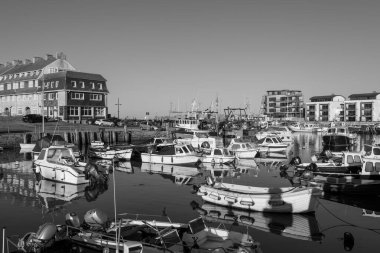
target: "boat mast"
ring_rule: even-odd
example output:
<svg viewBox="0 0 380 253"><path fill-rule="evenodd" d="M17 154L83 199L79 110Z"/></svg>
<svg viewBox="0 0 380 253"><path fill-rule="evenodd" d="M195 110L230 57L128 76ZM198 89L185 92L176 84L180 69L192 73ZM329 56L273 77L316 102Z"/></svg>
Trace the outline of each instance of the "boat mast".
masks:
<svg viewBox="0 0 380 253"><path fill-rule="evenodd" d="M45 134L45 127L44 110L44 88L45 84L44 75L44 69L42 69L42 89L41 93L42 107L41 105L42 113L41 111L42 119L42 136L46 135Z"/></svg>

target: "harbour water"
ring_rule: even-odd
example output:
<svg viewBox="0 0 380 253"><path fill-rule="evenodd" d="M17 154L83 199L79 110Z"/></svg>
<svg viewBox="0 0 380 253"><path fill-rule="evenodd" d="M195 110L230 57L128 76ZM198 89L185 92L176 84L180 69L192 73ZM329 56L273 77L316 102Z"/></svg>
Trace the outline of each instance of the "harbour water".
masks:
<svg viewBox="0 0 380 253"><path fill-rule="evenodd" d="M315 213L302 215L259 213L236 210L232 211L219 206L203 203L201 197L193 193L193 186L204 182L206 176L212 175L220 180L241 184L260 186L291 186L290 180L280 176L279 168L282 163L286 163L294 156L300 156L302 161L311 162L310 156L322 150L321 135L312 133L295 134L295 141L287 151L287 155L270 158L262 158L255 161L246 161L235 170L225 166L207 167L202 169L133 163L120 163L115 167L116 213L140 213L156 215L167 214L173 221L186 222L204 213L206 221L215 224L223 224L226 228L249 234L258 241L262 252L377 252L380 245L380 197L324 196L320 201ZM112 218L114 213L114 184L112 180L105 186L97 187L66 185L43 180L37 182L31 167L31 154L21 154L17 151L4 150L0 155L0 162L3 166L0 170L0 227L6 227L6 235L23 234L30 231L36 231L40 225L46 222L62 224L66 213L75 211L81 218L89 209L98 208L104 211ZM358 144L353 149L359 151L364 143L371 143L373 136L359 136ZM231 215L238 217L244 217L246 222L231 219Z"/></svg>

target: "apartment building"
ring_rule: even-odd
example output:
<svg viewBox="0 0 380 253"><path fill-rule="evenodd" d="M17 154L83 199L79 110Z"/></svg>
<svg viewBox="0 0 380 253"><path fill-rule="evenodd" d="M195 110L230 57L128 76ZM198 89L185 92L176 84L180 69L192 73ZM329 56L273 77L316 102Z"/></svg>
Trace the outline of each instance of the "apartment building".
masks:
<svg viewBox="0 0 380 253"><path fill-rule="evenodd" d="M311 97L309 102L305 103L305 121L344 121L344 105L345 97L340 95L336 95L332 94L333 95L315 96Z"/></svg>
<svg viewBox="0 0 380 253"><path fill-rule="evenodd" d="M44 115L54 118L58 118L64 121L75 122L83 122L91 118L105 118L107 114L107 97L109 92L107 88L106 81L101 75L77 71L67 60L63 53L60 53L55 56L48 54L45 58L39 57L35 57L31 60L26 60L22 61L18 60L4 64L0 64L0 115L10 116L23 115L32 113L37 114L42 114L42 108Z"/></svg>
<svg viewBox="0 0 380 253"><path fill-rule="evenodd" d="M304 118L304 102L302 92L298 90L269 90L266 95L263 96L261 107L261 113L268 116L268 117L272 117L278 119L285 119Z"/></svg>
<svg viewBox="0 0 380 253"><path fill-rule="evenodd" d="M347 97L350 99L346 101L345 97L338 95L316 96L310 98L310 102L306 102L305 115L305 121L336 121L359 122L363 122L380 121L380 93L376 92L369 93L353 94Z"/></svg>

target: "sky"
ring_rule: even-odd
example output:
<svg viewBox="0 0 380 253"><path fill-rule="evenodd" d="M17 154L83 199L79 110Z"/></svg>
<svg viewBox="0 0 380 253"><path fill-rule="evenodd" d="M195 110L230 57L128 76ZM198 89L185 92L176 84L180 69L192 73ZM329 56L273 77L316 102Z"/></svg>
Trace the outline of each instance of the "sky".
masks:
<svg viewBox="0 0 380 253"><path fill-rule="evenodd" d="M105 78L110 92L108 102L109 112L117 116L118 98L120 103L120 117L144 117L147 111L151 117L169 115L170 108L181 111L189 110L194 99L198 101L201 109L207 108L218 97L220 111L227 107L240 108L249 104L251 113L258 113L262 97L269 90L291 89L302 90L306 102L311 96L337 94L347 97L351 94L379 91L380 63L380 0L159 0L2 0L0 20L0 64L17 59L23 60L64 51L69 62L79 71L101 74Z"/></svg>

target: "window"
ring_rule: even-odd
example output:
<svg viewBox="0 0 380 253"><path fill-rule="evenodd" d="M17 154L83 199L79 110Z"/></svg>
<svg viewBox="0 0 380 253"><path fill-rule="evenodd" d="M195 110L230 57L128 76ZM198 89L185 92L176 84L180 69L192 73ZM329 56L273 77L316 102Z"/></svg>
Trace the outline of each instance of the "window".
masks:
<svg viewBox="0 0 380 253"><path fill-rule="evenodd" d="M94 108L95 110L95 116L104 116L105 114L105 108L101 107L96 107Z"/></svg>
<svg viewBox="0 0 380 253"><path fill-rule="evenodd" d="M77 86L76 85L76 81L71 81L72 87L76 88Z"/></svg>
<svg viewBox="0 0 380 253"><path fill-rule="evenodd" d="M19 83L18 82L14 82L13 85L13 89L18 89L19 87Z"/></svg>
<svg viewBox="0 0 380 253"><path fill-rule="evenodd" d="M95 83L93 82L89 83L91 84L92 89L95 89Z"/></svg>
<svg viewBox="0 0 380 253"><path fill-rule="evenodd" d="M98 83L100 91L101 90L103 90L102 83Z"/></svg>
<svg viewBox="0 0 380 253"><path fill-rule="evenodd" d="M24 86L24 82L20 82L19 87L21 89L22 89L26 86Z"/></svg>
<svg viewBox="0 0 380 253"><path fill-rule="evenodd" d="M48 100L56 100L57 98L57 93L53 92L55 93L48 93Z"/></svg>
<svg viewBox="0 0 380 253"><path fill-rule="evenodd" d="M76 100L84 100L84 93L71 93L71 99Z"/></svg>
<svg viewBox="0 0 380 253"><path fill-rule="evenodd" d="M373 164L371 162L367 162L365 166L365 171L368 172L373 172Z"/></svg>
<svg viewBox="0 0 380 253"><path fill-rule="evenodd" d="M376 155L380 155L380 148L374 148L373 150L373 154Z"/></svg>
<svg viewBox="0 0 380 253"><path fill-rule="evenodd" d="M17 115L22 115L23 113L23 109L20 107L18 107L17 110Z"/></svg>
<svg viewBox="0 0 380 253"><path fill-rule="evenodd" d="M55 83L55 87L58 88L59 84L59 81L56 81Z"/></svg>
<svg viewBox="0 0 380 253"><path fill-rule="evenodd" d="M4 85L0 85L0 89L1 91L4 90Z"/></svg>
<svg viewBox="0 0 380 253"><path fill-rule="evenodd" d="M347 162L348 164L352 164L354 161L352 155L348 155L347 158Z"/></svg>
<svg viewBox="0 0 380 253"><path fill-rule="evenodd" d="M92 112L91 107L82 107L81 110L81 115L86 116L92 116Z"/></svg>
<svg viewBox="0 0 380 253"><path fill-rule="evenodd" d="M102 101L102 95L100 94L90 94L90 100L97 101Z"/></svg>
<svg viewBox="0 0 380 253"><path fill-rule="evenodd" d="M375 170L376 172L380 172L380 162L376 162L375 165Z"/></svg>
<svg viewBox="0 0 380 253"><path fill-rule="evenodd" d="M77 107L69 107L69 115L72 116L79 116L79 108Z"/></svg>
<svg viewBox="0 0 380 253"><path fill-rule="evenodd" d="M81 88L85 88L85 84L82 80L80 83L81 84Z"/></svg>

